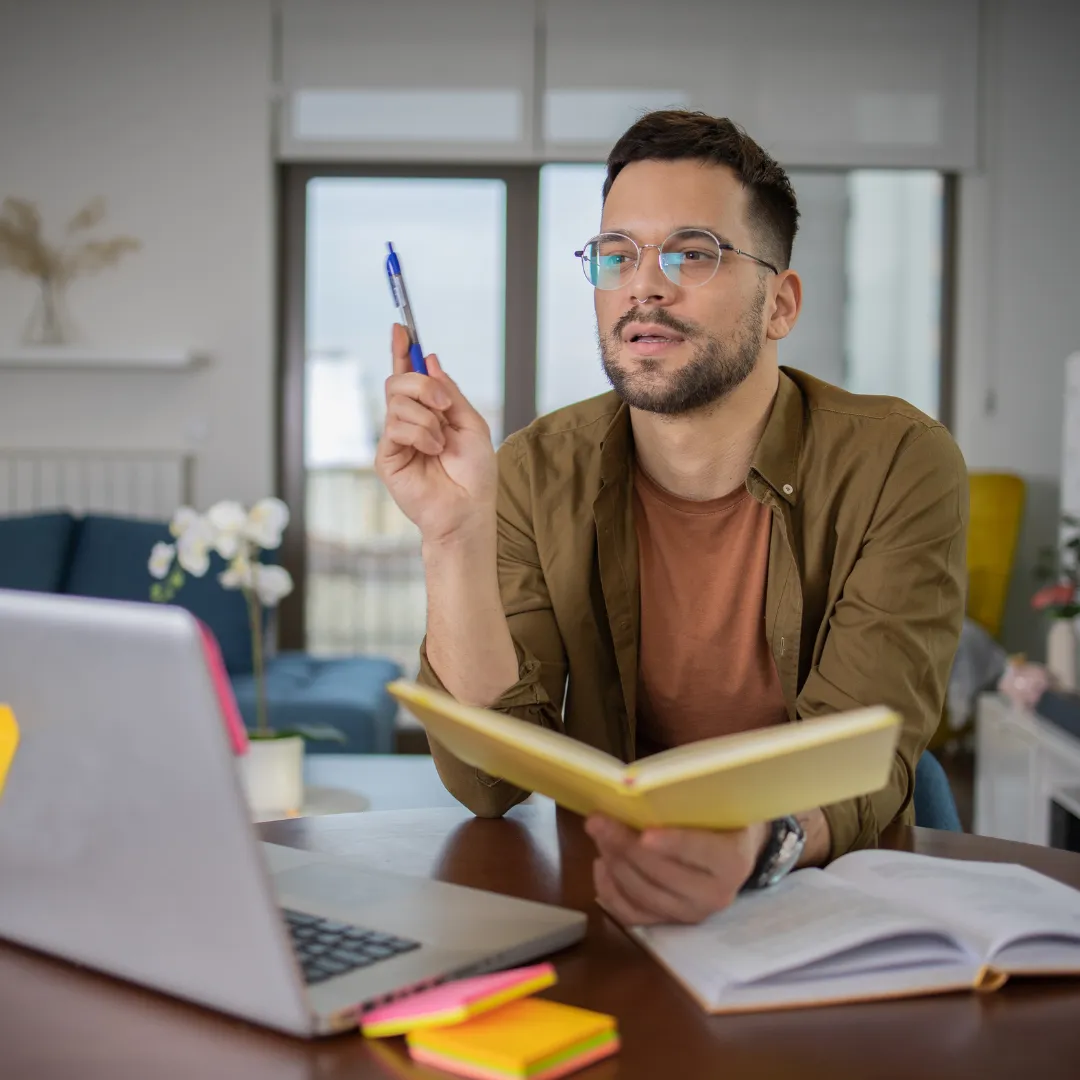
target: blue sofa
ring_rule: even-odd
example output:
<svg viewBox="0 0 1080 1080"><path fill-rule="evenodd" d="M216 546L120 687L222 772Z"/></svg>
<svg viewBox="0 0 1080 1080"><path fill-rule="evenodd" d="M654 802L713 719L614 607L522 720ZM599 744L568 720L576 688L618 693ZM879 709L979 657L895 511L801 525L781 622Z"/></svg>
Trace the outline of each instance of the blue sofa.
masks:
<svg viewBox="0 0 1080 1080"><path fill-rule="evenodd" d="M79 517L62 511L0 518L0 588L4 588L148 602L152 581L146 565L154 542L170 540L167 523L93 514ZM334 725L345 733L347 742L310 741L308 752L387 753L394 751L396 704L384 687L401 673L399 665L387 659L371 657L318 658L299 652L282 652L266 660L266 676L269 722L279 728L302 722ZM255 691L246 603L240 593L223 589L216 577L225 564L214 554L209 572L202 579L189 576L173 601L204 621L216 635L245 723L255 724Z"/></svg>

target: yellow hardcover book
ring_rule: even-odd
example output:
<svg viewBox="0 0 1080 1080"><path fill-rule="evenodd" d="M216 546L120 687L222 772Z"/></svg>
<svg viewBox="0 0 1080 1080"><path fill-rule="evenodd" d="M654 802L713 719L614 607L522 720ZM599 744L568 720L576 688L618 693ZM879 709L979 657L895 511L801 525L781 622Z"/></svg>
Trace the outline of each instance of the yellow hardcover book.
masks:
<svg viewBox="0 0 1080 1080"><path fill-rule="evenodd" d="M735 829L880 790L888 780L901 724L899 715L882 706L695 742L630 764L564 735L493 711L461 704L446 694L404 681L391 682L388 690L417 717L434 738L464 762L525 789L549 796L561 805L584 816L596 810L637 828L665 826Z"/></svg>

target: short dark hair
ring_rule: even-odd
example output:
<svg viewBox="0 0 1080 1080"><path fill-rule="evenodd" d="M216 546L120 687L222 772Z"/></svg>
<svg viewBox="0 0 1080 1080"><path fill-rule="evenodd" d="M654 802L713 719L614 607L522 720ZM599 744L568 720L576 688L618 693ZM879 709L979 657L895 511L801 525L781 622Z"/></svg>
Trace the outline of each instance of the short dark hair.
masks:
<svg viewBox="0 0 1080 1080"><path fill-rule="evenodd" d="M714 117L703 112L677 109L653 111L645 114L621 136L609 155L603 193L605 202L616 176L630 163L646 160L671 161L688 159L730 167L749 192L749 221L767 250L755 253L773 262L782 269L789 265L799 216L795 192L784 169L736 124L729 119Z"/></svg>

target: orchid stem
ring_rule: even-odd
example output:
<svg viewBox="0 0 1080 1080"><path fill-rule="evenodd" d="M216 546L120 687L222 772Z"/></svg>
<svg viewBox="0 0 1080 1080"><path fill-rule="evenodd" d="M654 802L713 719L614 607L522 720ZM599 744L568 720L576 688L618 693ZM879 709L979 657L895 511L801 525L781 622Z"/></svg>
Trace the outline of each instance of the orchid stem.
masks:
<svg viewBox="0 0 1080 1080"><path fill-rule="evenodd" d="M252 637L252 655L256 694L256 731L259 736L266 738L270 735L267 713L266 691L264 673L261 605L257 592L252 588L245 588L244 592L247 600Z"/></svg>

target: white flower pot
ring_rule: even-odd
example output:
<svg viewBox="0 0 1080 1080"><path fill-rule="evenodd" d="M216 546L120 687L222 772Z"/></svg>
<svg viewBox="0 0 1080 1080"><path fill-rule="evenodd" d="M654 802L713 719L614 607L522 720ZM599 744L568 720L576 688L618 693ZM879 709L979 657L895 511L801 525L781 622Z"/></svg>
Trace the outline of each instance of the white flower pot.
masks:
<svg viewBox="0 0 1080 1080"><path fill-rule="evenodd" d="M1047 668L1063 689L1074 691L1077 687L1077 635L1074 621L1070 618L1058 618L1053 620L1047 636Z"/></svg>
<svg viewBox="0 0 1080 1080"><path fill-rule="evenodd" d="M303 804L303 763L304 741L299 735L276 739L250 739L247 752L238 758L241 778L251 812L257 817L289 816L298 814Z"/></svg>

